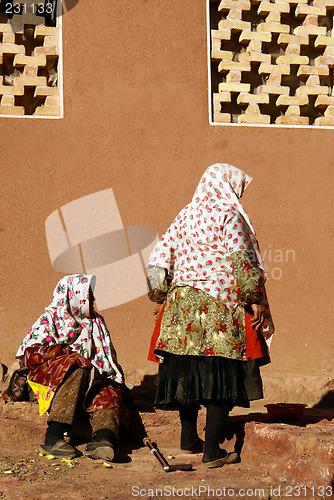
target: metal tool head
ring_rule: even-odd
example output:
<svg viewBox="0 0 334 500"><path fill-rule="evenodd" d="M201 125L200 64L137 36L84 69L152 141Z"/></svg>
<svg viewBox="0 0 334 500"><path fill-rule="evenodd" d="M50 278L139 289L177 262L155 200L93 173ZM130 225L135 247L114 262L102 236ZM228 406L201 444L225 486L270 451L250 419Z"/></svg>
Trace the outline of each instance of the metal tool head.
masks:
<svg viewBox="0 0 334 500"><path fill-rule="evenodd" d="M163 466L165 472L182 471L192 471L194 470L192 465L190 464L177 464L173 465Z"/></svg>

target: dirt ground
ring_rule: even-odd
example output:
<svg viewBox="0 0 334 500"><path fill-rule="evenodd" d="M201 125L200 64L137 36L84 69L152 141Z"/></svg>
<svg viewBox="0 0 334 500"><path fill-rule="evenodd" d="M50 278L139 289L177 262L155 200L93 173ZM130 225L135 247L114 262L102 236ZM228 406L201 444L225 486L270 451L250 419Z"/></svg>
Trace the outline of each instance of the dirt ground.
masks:
<svg viewBox="0 0 334 500"><path fill-rule="evenodd" d="M184 454L179 450L180 429L177 411L147 408L136 409L132 411L132 425L130 430L122 439L122 443L110 468L101 463L81 456L73 460L49 459L38 454L37 447L42 441L45 429L45 419L38 417L37 405L30 403L2 403L2 410L0 416L1 435L0 460L0 499L10 500L17 499L39 500L44 499L108 499L113 498L121 500L136 498L146 499L161 498L189 498L216 499L231 498L235 499L254 498L261 500L274 500L280 498L298 497L306 499L330 498L329 490L304 488L295 491L295 485L273 479L268 471L261 467L257 467L248 460L243 460L238 464L228 465L221 468L208 470L201 462L201 455ZM263 407L263 402L255 402L250 409L235 408L231 414L224 446L228 451L241 446L236 437L240 428L240 420L247 421L255 419L264 421L268 418ZM180 464L192 464L193 471L165 472L160 464L147 447L142 445L142 438L147 434L171 465ZM199 416L199 434L204 437L205 409L201 408ZM85 446L84 441L76 441L78 449L82 452Z"/></svg>
<svg viewBox="0 0 334 500"><path fill-rule="evenodd" d="M171 465L180 464L192 464L194 470L187 472L179 471L166 473L149 449L131 437L119 450L111 467L105 468L102 462L98 463L83 456L71 461L41 457L36 451L37 443L13 444L9 440L8 444L2 444L0 451L0 499L59 499L63 498L74 499L105 499L114 498L120 500L139 497L147 499L157 497L163 498L172 497L182 498L199 496L203 498L239 498L246 497L242 490L248 490L249 495L261 499L275 498L272 493L274 487L278 487L267 474L259 470L253 470L242 463L228 466L218 469L207 470L201 462L201 455L182 454L179 449L179 425L177 412L159 410L154 413L141 413L141 418L146 430L152 441L158 443L159 449ZM203 422L204 414L200 414L200 427ZM80 444L77 449L83 451L85 444Z"/></svg>
<svg viewBox="0 0 334 500"><path fill-rule="evenodd" d="M241 463L208 470L201 462L201 454L183 454L179 448L180 436L180 425L177 411L160 409L153 406L155 389L155 376L147 376L130 391L136 407L131 411L131 425L129 431L123 434L120 446L110 467L106 467L103 463L88 459L83 455L73 460L49 459L38 454L37 447L43 442L46 425L46 415L39 417L37 404L26 402L0 402L0 499L10 500L19 499L37 500L42 499L128 499L179 498L226 499L255 498L261 500L274 500L280 498L298 497L304 499L331 498L330 489L303 487L298 490L294 481L279 480L270 473L270 466L264 466L251 455L252 444L244 442L244 429L247 422L270 422L265 406L269 399L253 402L250 408L233 408L226 430L226 439L222 446L229 451L235 450L241 453ZM170 464L192 464L193 471L165 472L157 459L143 443L145 435L150 438ZM334 419L332 400L327 398L321 408L309 407L306 419L301 425L311 424L325 418ZM204 439L205 417L205 408L200 408L198 426L200 436ZM88 438L71 438L79 451L83 452ZM78 433L85 436L85 427Z"/></svg>

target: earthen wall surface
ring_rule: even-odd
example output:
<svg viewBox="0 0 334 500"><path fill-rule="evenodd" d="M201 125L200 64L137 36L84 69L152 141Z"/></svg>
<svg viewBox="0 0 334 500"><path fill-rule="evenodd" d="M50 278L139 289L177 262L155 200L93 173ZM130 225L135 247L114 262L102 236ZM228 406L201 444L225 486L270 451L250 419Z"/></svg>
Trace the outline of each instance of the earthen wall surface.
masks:
<svg viewBox="0 0 334 500"><path fill-rule="evenodd" d="M333 224L333 130L240 126L214 126L209 124L208 101L206 6L204 0L194 0L190 8L178 0L136 0L130 3L99 0L94 6L87 0L81 1L63 17L64 118L57 120L0 117L1 150L0 287L0 361L11 365L20 341L51 299L53 288L62 275L51 267L45 233L45 220L53 212L73 200L112 187L124 226L146 226L154 228L161 235L181 208L190 200L204 170L213 162L228 162L244 170L255 178L242 200L256 230L269 275L267 290L276 327L276 333L272 345L272 363L265 371L313 372L318 373L331 371L333 359L331 293L333 278L332 228ZM101 311L106 320L125 373L154 373L157 367L146 359L150 338L154 325L154 305L144 296L124 304Z"/></svg>

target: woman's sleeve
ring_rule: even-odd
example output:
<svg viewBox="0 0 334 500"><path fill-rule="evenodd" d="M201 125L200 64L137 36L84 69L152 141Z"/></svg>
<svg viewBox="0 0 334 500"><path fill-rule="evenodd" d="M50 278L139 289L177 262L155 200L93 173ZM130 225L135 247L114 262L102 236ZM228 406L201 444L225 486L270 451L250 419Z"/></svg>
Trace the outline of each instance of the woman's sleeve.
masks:
<svg viewBox="0 0 334 500"><path fill-rule="evenodd" d="M233 272L237 293L237 298L239 305L246 307L252 304L260 304L263 296L262 291L262 275L261 270L256 267L252 262L249 255L246 251L241 250L233 252L230 256L233 266Z"/></svg>
<svg viewBox="0 0 334 500"><path fill-rule="evenodd" d="M147 269L147 276L148 296L150 300L154 302L161 303L166 300L168 290L170 285L171 279L169 276L166 268L162 268L155 266L149 265Z"/></svg>
<svg viewBox="0 0 334 500"><path fill-rule="evenodd" d="M150 256L148 263L148 267L153 266L167 269L168 275L173 278L174 274L174 265L176 257L175 252L176 224L177 220L181 217L178 215L157 243L155 247Z"/></svg>

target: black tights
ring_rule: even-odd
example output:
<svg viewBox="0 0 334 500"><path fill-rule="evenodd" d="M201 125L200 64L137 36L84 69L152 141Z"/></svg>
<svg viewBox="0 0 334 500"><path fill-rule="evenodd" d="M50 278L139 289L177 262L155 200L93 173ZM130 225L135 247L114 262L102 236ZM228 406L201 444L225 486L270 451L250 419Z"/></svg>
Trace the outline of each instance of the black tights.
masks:
<svg viewBox="0 0 334 500"><path fill-rule="evenodd" d="M53 446L55 445L57 441L65 439L64 438L64 432L71 427L67 424L65 424L60 422L52 421L51 421L46 424L48 425L45 436L45 440L44 444L48 446Z"/></svg>
<svg viewBox="0 0 334 500"><path fill-rule="evenodd" d="M181 423L181 449L186 450L193 450L200 441L197 430L197 421L199 406L198 404L180 405L179 412Z"/></svg>
<svg viewBox="0 0 334 500"><path fill-rule="evenodd" d="M205 462L215 460L221 456L221 450L219 444L222 440L224 436L224 431L228 417L230 408L230 404L226 401L217 401L214 403L209 403L205 404L207 412L206 417L205 438L204 453L203 458ZM187 405L182 405L179 410L182 429L181 432L181 449L188 450L192 450L200 440L197 431L197 422L198 410L199 408L197 404L191 404Z"/></svg>
<svg viewBox="0 0 334 500"><path fill-rule="evenodd" d="M229 413L230 405L226 402L216 402L215 404L211 403L206 405L207 412L206 419L205 438L204 453L203 457L205 461L210 461L215 460L221 456L221 450L219 444L224 439L224 432Z"/></svg>

